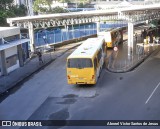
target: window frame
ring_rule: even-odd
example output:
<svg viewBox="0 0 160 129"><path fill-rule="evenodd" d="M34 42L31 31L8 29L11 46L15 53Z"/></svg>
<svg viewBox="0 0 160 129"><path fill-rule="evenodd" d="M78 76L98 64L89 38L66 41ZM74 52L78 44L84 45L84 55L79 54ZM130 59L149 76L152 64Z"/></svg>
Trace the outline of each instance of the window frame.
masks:
<svg viewBox="0 0 160 129"><path fill-rule="evenodd" d="M90 58L70 58L69 60L68 58L67 67L70 68L77 68L81 69L86 68L93 68L93 66L92 59ZM71 61L75 61L72 63L71 65Z"/></svg>

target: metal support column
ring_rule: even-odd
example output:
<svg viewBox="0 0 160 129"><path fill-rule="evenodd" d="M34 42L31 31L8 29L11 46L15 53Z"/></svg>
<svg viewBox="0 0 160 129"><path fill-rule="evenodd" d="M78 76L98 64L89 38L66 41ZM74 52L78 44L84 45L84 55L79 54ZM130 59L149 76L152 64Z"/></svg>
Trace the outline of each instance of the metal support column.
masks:
<svg viewBox="0 0 160 129"><path fill-rule="evenodd" d="M100 31L100 22L98 20L97 25L97 35Z"/></svg>
<svg viewBox="0 0 160 129"><path fill-rule="evenodd" d="M134 36L133 33L134 35L134 27L133 23L129 22L128 25L128 54L129 56L133 54L133 44L134 38L133 40Z"/></svg>
<svg viewBox="0 0 160 129"><path fill-rule="evenodd" d="M65 25L66 38L66 40L69 40L69 29L68 25Z"/></svg>
<svg viewBox="0 0 160 129"><path fill-rule="evenodd" d="M29 29L28 27L29 31L29 35L30 41L30 46L31 52L35 52L34 38L34 31L32 22L29 22Z"/></svg>
<svg viewBox="0 0 160 129"><path fill-rule="evenodd" d="M26 0L27 9L28 13L29 16L33 16L34 15L32 5L33 7L33 0Z"/></svg>
<svg viewBox="0 0 160 129"><path fill-rule="evenodd" d="M1 50L0 53L0 62L1 74L3 75L7 75L8 74L7 70L6 61L5 51L3 50Z"/></svg>
<svg viewBox="0 0 160 129"><path fill-rule="evenodd" d="M24 66L23 55L23 51L21 43L20 45L17 45L18 56L19 62L20 67L23 67Z"/></svg>

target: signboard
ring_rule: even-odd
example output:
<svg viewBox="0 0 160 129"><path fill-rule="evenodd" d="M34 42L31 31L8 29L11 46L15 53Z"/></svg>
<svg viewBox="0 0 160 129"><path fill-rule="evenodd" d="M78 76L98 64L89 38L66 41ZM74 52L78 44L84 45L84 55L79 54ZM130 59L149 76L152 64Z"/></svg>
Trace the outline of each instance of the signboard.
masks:
<svg viewBox="0 0 160 129"><path fill-rule="evenodd" d="M118 48L116 47L114 47L114 51L118 51Z"/></svg>

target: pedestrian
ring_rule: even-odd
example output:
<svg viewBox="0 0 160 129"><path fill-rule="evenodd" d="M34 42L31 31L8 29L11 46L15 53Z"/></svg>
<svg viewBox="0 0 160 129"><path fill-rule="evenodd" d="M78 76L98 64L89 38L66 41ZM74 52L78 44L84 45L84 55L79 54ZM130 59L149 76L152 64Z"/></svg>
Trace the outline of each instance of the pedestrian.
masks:
<svg viewBox="0 0 160 129"><path fill-rule="evenodd" d="M141 29L141 39L143 36L143 31Z"/></svg>
<svg viewBox="0 0 160 129"><path fill-rule="evenodd" d="M135 34L136 42L137 44L137 33Z"/></svg>
<svg viewBox="0 0 160 129"><path fill-rule="evenodd" d="M151 33L150 38L150 43L153 43L153 35Z"/></svg>
<svg viewBox="0 0 160 129"><path fill-rule="evenodd" d="M40 51L37 52L37 53L39 61L39 64L43 63L42 56L42 55Z"/></svg>
<svg viewBox="0 0 160 129"><path fill-rule="evenodd" d="M153 43L156 43L156 39L154 35L153 38Z"/></svg>
<svg viewBox="0 0 160 129"><path fill-rule="evenodd" d="M150 43L150 36L147 36L147 44Z"/></svg>

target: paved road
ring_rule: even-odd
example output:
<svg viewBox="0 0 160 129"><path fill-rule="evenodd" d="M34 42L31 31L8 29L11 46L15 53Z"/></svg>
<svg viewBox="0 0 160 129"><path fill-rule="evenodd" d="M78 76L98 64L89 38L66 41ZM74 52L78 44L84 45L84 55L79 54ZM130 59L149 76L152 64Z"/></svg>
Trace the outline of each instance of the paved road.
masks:
<svg viewBox="0 0 160 129"><path fill-rule="evenodd" d="M160 103L159 99L160 95L160 81L159 77L160 69L160 53L150 58L133 71L126 73L113 73L109 72L104 69L97 84L93 86L68 85L66 78L66 65L65 67L66 57L73 51L71 50L44 69L38 73L33 76L18 89L3 100L0 105L0 119L17 120L52 120L56 119L63 120L65 119L70 120L133 120L160 120ZM101 127L99 128L116 129L129 129L134 127L118 127ZM93 129L99 127L76 127L76 129ZM47 127L43 127L43 129L59 129L60 127ZM60 128L67 129L75 129L75 127L62 127ZM136 129L142 128L145 129L149 127L136 127ZM148 129L154 129L157 127L151 127ZM18 127L12 128L13 129L18 129Z"/></svg>

